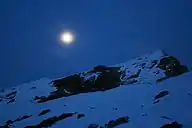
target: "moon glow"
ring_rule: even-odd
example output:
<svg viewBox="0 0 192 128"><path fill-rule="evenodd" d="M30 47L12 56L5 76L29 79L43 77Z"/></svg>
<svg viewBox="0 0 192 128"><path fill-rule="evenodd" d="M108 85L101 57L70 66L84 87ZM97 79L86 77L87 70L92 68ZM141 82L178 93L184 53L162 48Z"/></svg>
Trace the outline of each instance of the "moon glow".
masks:
<svg viewBox="0 0 192 128"><path fill-rule="evenodd" d="M73 33L69 32L63 32L62 34L61 32L60 39L62 42L62 43L66 44L70 44L74 41L74 37Z"/></svg>

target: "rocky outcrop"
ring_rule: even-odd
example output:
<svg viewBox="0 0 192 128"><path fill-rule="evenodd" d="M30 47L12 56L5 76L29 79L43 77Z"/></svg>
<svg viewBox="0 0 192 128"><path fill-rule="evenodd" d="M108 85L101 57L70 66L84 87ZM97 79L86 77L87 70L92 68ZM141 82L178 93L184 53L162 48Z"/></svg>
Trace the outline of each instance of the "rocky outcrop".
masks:
<svg viewBox="0 0 192 128"><path fill-rule="evenodd" d="M154 97L154 101L153 104L156 104L160 102L160 99L168 95L169 95L169 91L163 90L165 91L161 91Z"/></svg>
<svg viewBox="0 0 192 128"><path fill-rule="evenodd" d="M159 64L158 67L159 68L165 70L165 73L167 77L171 77L176 76L182 74L186 72L188 72L188 68L185 66L180 64L180 63L176 58L172 56L167 56L169 57L165 57L161 59Z"/></svg>
<svg viewBox="0 0 192 128"><path fill-rule="evenodd" d="M155 101L156 100L163 97L168 95L170 93L167 91L163 91L159 92L155 97Z"/></svg>
<svg viewBox="0 0 192 128"><path fill-rule="evenodd" d="M122 124L130 122L129 121L129 117L127 116L125 117L120 117L115 120L110 120L106 125L105 123L105 128L113 128Z"/></svg>
<svg viewBox="0 0 192 128"><path fill-rule="evenodd" d="M51 117L47 119L43 120L43 121L36 125L27 126L24 128L39 128L50 127L57 122L69 117L73 116L75 114L73 113L64 113L58 116Z"/></svg>
<svg viewBox="0 0 192 128"><path fill-rule="evenodd" d="M83 118L85 115L86 114L78 114L77 117L77 119Z"/></svg>
<svg viewBox="0 0 192 128"><path fill-rule="evenodd" d="M120 68L118 67L104 67L106 68L99 66L101 67L94 68L92 72L97 73L98 73L97 78L95 79L89 79L85 80L81 75L82 74L77 74L73 75L60 79L52 81L53 85L56 89L57 90L53 92L47 97L42 96L40 97L37 96L33 99L40 103L55 99L62 97L65 97L78 94L81 93L85 93L99 91L103 91L111 89L119 86L120 81L121 83L120 77L121 73L119 71Z"/></svg>
<svg viewBox="0 0 192 128"><path fill-rule="evenodd" d="M0 126L0 127L5 128L9 128L9 125L10 127L13 123L21 121L29 118L33 116L31 115L23 115L25 116L18 117L18 118L14 120L10 120L6 121L4 126Z"/></svg>
<svg viewBox="0 0 192 128"><path fill-rule="evenodd" d="M166 124L160 127L161 128L182 128L182 124L179 124L179 123L175 121L170 124Z"/></svg>
<svg viewBox="0 0 192 128"><path fill-rule="evenodd" d="M103 126L101 126L98 124L91 124L87 127L90 128L114 128L118 126L129 122L129 117L127 116L123 117L120 117L114 120L110 120L108 123Z"/></svg>
<svg viewBox="0 0 192 128"><path fill-rule="evenodd" d="M0 102L5 101L6 101L7 105L8 104L15 102L15 98L17 94L17 91L13 91L9 93L4 95L5 96L1 96L0 94Z"/></svg>
<svg viewBox="0 0 192 128"><path fill-rule="evenodd" d="M188 108L190 112L190 106L187 106L185 99L190 100L191 96L190 87L181 85L180 88L175 81L171 84L172 79L167 85L166 82L159 88L156 82L160 82L171 77L177 76L188 71L187 67L182 65L175 57L165 55L160 52L156 53L138 57L138 58L131 60L121 64L110 66L99 65L90 70L72 75L62 78L53 80L47 79L43 79L19 86L15 88L7 90L4 92L0 92L0 107L4 110L8 111L15 107L15 110L23 105L25 109L21 110L23 111L14 111L11 116L2 114L0 116L4 118L0 120L3 127L24 127L28 128L49 127L56 125L52 127L58 127L62 126L71 127L105 128L122 127L120 125L127 127L133 125L133 127L141 126L143 125L138 125L143 118L147 122L146 125L150 126L151 121L158 122L156 119L170 121L179 120L179 117L184 117L177 112L179 108L171 109L167 108L174 108L177 104L181 105L182 109ZM176 122L164 125L155 124L158 128L162 125L162 128L181 128L182 125ZM154 119L153 112L160 111L164 111L166 108L166 112L162 114L166 116L157 115L159 118ZM130 115L130 118L134 117L134 119L130 121L128 116L122 117L122 115ZM174 115L169 115L170 110L177 113ZM161 102L161 100L171 100L174 102ZM176 88L178 88L178 92L170 93ZM155 95L152 94L155 90L157 91ZM32 115L25 115L30 112ZM167 87L164 91L163 86ZM182 86L185 88L179 90ZM187 118L191 119L189 114ZM181 97L178 101L178 96ZM56 101L59 98L64 98ZM184 111L185 115L188 112ZM100 91L97 93L90 93ZM177 98L175 101L173 97ZM103 115L105 117L100 119ZM24 115L26 116L18 116L19 115ZM151 110L147 108L153 108ZM91 123L97 123L95 124L89 124ZM82 94L83 93L89 93L87 94Z"/></svg>
<svg viewBox="0 0 192 128"><path fill-rule="evenodd" d="M154 76L158 78L155 82L160 82L169 78L175 76L182 74L188 71L188 68L185 66L180 64L180 63L175 57L171 56L164 56L158 61L157 59L147 60L150 58L146 57L140 57L140 59L135 62L130 65L132 65L134 70L132 72L132 69L126 68L122 65L109 67L102 65L95 66L92 70L69 76L59 79L52 81L52 84L55 89L50 95L46 96L37 96L33 99L39 103L40 103L59 98L78 94L83 93L93 92L100 91L105 91L110 89L115 88L121 85L126 84L142 83L143 77L147 77L145 76L140 76L140 74L144 74L150 71L150 70L153 71ZM162 71L165 75L160 75Z"/></svg>
<svg viewBox="0 0 192 128"><path fill-rule="evenodd" d="M50 112L52 110L48 109L44 109L46 110L43 110L40 112L38 116L44 115Z"/></svg>

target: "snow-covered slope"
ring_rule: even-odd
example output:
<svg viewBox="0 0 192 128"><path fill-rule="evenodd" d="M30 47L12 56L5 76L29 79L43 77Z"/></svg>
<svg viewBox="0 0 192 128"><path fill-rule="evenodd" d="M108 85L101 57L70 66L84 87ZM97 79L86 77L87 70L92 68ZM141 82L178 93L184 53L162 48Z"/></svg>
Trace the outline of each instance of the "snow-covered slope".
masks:
<svg viewBox="0 0 192 128"><path fill-rule="evenodd" d="M29 127L41 128L42 127L65 128L111 128L115 127L120 128L161 128L182 128L192 128L192 90L191 83L192 73L190 72L182 74L187 71L186 67L180 64L176 58L166 55L161 51L155 51L157 52L141 56L121 64L109 66L95 66L92 70L54 80L45 78L29 83L21 85L11 89L0 92L0 124L3 127L14 127L18 128Z"/></svg>

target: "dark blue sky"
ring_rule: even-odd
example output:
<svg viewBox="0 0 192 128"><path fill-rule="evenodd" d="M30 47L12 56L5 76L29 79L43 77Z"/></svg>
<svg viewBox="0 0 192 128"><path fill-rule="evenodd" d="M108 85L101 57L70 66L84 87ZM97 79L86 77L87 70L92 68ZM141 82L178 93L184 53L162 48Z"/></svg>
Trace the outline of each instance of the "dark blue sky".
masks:
<svg viewBox="0 0 192 128"><path fill-rule="evenodd" d="M191 0L5 0L0 1L0 13L1 19L0 24L1 28L0 45L0 55L1 59L0 68L1 73L0 74L1 87L9 87L44 77L54 78L63 76L72 73L88 69L97 64L114 64L125 61L133 57L153 51L157 49L164 49L168 54L175 55L183 62L191 68L192 66L192 61L191 57L192 53L192 7L191 9L192 4ZM66 29L69 29L75 32L77 36L76 41L71 46L60 46L58 38L59 34Z"/></svg>

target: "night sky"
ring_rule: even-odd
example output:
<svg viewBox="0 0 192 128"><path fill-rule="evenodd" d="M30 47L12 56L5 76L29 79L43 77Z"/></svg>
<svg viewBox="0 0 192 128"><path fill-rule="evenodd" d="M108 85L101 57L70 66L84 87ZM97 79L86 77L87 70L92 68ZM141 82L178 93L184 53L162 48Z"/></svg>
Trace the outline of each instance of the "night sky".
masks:
<svg viewBox="0 0 192 128"><path fill-rule="evenodd" d="M192 1L190 0L2 0L0 3L0 14L1 18L0 23L0 72L0 87L11 87L23 83L39 79L42 77L55 78L60 77L77 72L89 69L94 66L100 64L110 65L126 61L133 57L154 51L158 49L163 49L169 54L174 55L180 59L185 64L192 69ZM76 36L76 39L74 43L70 45L60 45L59 36L64 30L70 30L74 32Z"/></svg>

